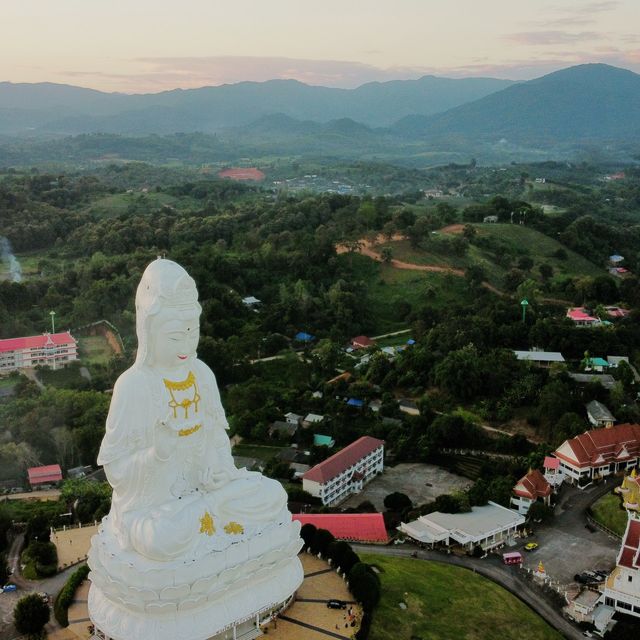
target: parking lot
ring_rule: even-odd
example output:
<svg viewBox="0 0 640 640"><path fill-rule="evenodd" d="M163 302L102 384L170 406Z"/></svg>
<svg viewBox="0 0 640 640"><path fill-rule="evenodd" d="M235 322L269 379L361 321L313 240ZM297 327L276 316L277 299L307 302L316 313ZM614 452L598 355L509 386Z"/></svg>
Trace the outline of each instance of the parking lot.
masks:
<svg viewBox="0 0 640 640"><path fill-rule="evenodd" d="M620 541L609 536L599 530L593 531L585 527L586 522L584 510L597 494L603 493L600 487L591 487L584 491L571 487L566 487L563 491L556 512L556 516L551 524L534 531L534 535L520 542L518 547L510 550L521 550L525 543L532 541L539 542L539 548L531 552L522 551L525 561L524 566L531 569L536 569L539 562L543 562L545 570L552 580L565 584L573 582L574 576L586 570L602 569L609 570L615 566L617 554L620 546Z"/></svg>
<svg viewBox="0 0 640 640"><path fill-rule="evenodd" d="M384 511L384 499L389 493L398 492L406 494L412 501L416 505L432 501L439 495L465 489L474 484L471 480L451 473L435 465L416 463L404 463L391 467L385 467L384 473L377 477L364 487L363 491L353 496L339 506L344 508L357 506L362 502L368 500L380 511Z"/></svg>

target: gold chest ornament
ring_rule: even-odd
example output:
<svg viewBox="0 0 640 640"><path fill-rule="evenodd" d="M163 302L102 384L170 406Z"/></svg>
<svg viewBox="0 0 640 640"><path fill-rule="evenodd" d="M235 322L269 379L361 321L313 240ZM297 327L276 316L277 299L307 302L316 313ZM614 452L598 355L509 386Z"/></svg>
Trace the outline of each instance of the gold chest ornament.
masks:
<svg viewBox="0 0 640 640"><path fill-rule="evenodd" d="M168 391L170 396L170 400L168 404L173 413L173 417L176 419L180 418L185 420L189 420L189 412L193 407L193 415L198 414L201 397L199 392L195 375L190 371L187 377L184 381L175 381L163 379L164 386ZM178 435L182 437L188 436L200 430L203 424L199 423L191 427L179 430ZM183 411L184 415L178 416L179 410Z"/></svg>

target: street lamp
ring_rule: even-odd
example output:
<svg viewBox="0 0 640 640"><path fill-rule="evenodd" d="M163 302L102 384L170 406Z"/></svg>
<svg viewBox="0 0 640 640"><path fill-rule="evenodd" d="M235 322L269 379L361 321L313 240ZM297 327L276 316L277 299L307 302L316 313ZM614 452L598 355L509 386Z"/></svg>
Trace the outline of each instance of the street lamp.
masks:
<svg viewBox="0 0 640 640"><path fill-rule="evenodd" d="M527 307L529 304L528 300L525 298L523 298L520 303L522 307L522 322L525 323L526 317L526 311Z"/></svg>

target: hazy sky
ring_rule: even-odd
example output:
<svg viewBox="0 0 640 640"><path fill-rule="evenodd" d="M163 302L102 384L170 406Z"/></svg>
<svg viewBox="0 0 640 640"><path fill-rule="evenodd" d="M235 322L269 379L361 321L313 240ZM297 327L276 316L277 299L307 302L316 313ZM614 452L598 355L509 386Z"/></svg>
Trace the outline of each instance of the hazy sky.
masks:
<svg viewBox="0 0 640 640"><path fill-rule="evenodd" d="M605 62L640 72L640 0L320 0L18 0L0 0L0 81L27 82L61 82L111 91L147 92L270 78L294 78L312 84L352 87L367 81L417 77L429 73L453 77L479 75L518 79L540 76L552 70L584 62Z"/></svg>

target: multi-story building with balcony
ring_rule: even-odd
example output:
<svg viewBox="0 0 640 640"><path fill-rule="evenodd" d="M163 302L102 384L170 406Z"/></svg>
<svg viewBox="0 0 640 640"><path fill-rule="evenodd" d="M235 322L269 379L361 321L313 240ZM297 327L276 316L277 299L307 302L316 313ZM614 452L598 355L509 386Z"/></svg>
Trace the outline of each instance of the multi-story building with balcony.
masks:
<svg viewBox="0 0 640 640"><path fill-rule="evenodd" d="M360 492L365 484L378 474L382 473L384 466L384 441L368 436L363 436L343 449L312 468L303 475L303 489L312 495L321 499L324 505L334 505L342 501L352 494Z"/></svg>
<svg viewBox="0 0 640 640"><path fill-rule="evenodd" d="M78 359L77 343L68 330L67 332L51 334L47 333L37 336L33 336L0 340L0 373L5 373L31 367L42 366L56 368Z"/></svg>

